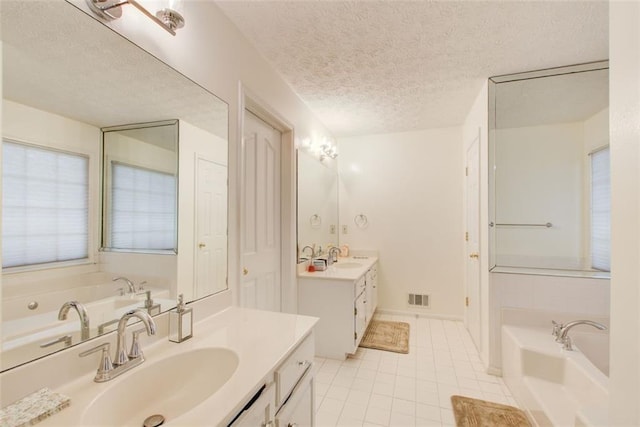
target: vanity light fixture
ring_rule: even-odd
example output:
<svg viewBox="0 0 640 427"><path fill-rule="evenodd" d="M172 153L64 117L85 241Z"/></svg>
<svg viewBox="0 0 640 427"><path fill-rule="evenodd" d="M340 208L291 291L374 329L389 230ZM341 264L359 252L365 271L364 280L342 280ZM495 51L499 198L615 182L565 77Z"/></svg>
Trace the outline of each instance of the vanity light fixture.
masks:
<svg viewBox="0 0 640 427"><path fill-rule="evenodd" d="M182 15L183 7L183 0L163 0L155 3L162 4L161 8L154 14L147 9L137 0L85 0L92 11L102 18L108 20L114 20L122 17L122 6L127 4L132 5L175 37L177 29L184 27L185 21Z"/></svg>

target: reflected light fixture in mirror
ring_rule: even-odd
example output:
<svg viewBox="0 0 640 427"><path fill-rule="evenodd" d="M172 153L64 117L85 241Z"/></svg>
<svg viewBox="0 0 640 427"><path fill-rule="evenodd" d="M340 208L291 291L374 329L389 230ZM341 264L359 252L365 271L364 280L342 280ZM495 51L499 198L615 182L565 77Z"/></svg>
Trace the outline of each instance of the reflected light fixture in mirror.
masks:
<svg viewBox="0 0 640 427"><path fill-rule="evenodd" d="M302 141L300 148L308 153L314 157L316 157L321 161L327 158L335 159L338 155L337 148L336 144L325 138L320 139L312 138L314 139L308 138Z"/></svg>
<svg viewBox="0 0 640 427"><path fill-rule="evenodd" d="M183 0L165 0L154 2L160 4L160 9L154 14L147 9L138 0L85 0L92 11L102 18L108 20L114 20L122 17L122 6L128 4L133 6L159 25L171 34L176 35L175 30L183 27L185 23L183 15Z"/></svg>

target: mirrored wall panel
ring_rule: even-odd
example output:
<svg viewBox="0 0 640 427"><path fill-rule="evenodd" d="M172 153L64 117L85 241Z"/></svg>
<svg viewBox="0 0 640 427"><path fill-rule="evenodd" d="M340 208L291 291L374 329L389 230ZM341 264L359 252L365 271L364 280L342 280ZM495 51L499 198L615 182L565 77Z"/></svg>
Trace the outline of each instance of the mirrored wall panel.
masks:
<svg viewBox="0 0 640 427"><path fill-rule="evenodd" d="M491 263L494 267L539 269L597 273L609 271L610 197L608 149L609 138L608 87L608 63L598 63L490 78L490 87L490 170Z"/></svg>
<svg viewBox="0 0 640 427"><path fill-rule="evenodd" d="M297 226L298 232L298 262L310 256L311 252L309 248L303 251L306 246L312 248L317 252L321 249L326 250L328 245L338 246L338 175L336 169L331 167L334 163L326 164L308 153L298 150L297 155L297 178L298 186L297 190L298 214Z"/></svg>
<svg viewBox="0 0 640 427"><path fill-rule="evenodd" d="M188 301L227 289L227 223L228 107L226 103L66 1L32 2L7 0L0 3L3 93L2 103L3 199L2 343L0 369L5 370L114 330L117 320L129 309L142 308L154 315L174 307L179 293Z"/></svg>
<svg viewBox="0 0 640 427"><path fill-rule="evenodd" d="M178 120L103 128L103 156L102 161L103 183L103 195L102 236L103 250L177 253L178 163Z"/></svg>

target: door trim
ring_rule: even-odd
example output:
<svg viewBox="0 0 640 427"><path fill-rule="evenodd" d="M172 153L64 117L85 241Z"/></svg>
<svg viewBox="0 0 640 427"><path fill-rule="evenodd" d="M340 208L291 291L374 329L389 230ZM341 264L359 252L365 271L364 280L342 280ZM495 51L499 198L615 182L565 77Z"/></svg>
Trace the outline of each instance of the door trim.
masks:
<svg viewBox="0 0 640 427"><path fill-rule="evenodd" d="M477 143L478 154L476 168L478 192L474 197L478 197L478 214L477 218L478 246L479 257L477 261L478 265L478 275L477 282L478 286L477 295L477 301L473 301L477 308L478 334L478 342L476 342L469 327L470 322L469 309L465 304L463 320L465 327L472 336L472 340L480 353L485 345L482 338L482 321L483 307L481 303L482 295L482 265L481 260L483 256L482 246L481 219L481 190L480 186L481 174L480 166L482 153L481 148L482 135L480 127L476 135L470 143L464 145L464 164L466 169L469 161L468 154L471 147ZM464 295L467 299L470 295L469 271L468 246L468 242L465 241L464 250L464 263L465 267L464 286ZM468 232L468 201L470 196L467 176L465 176L464 185L464 231Z"/></svg>
<svg viewBox="0 0 640 427"><path fill-rule="evenodd" d="M244 187L244 164L242 160L242 154L244 150L244 110L249 111L282 133L281 146L281 277L280 307L282 312L297 313L296 263L295 265L296 247L296 177L294 131L293 125L273 108L249 89L240 80L239 85L238 121L237 133L239 141L236 154L238 159L237 178L239 185L237 201L239 207L237 220L240 225L244 214L244 209L241 202L243 196L242 191ZM238 235L238 259L241 259L241 249L244 236L241 224ZM235 304L239 306L240 282L239 278L234 297ZM242 265L238 263L236 274L238 278L242 277Z"/></svg>

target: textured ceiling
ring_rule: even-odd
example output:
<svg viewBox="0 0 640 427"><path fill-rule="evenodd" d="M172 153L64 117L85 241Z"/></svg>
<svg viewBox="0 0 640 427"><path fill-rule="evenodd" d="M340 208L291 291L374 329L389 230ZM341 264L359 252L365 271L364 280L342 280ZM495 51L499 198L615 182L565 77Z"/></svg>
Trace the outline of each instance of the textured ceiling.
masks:
<svg viewBox="0 0 640 427"><path fill-rule="evenodd" d="M608 6L606 1L490 1L226 1L214 0L226 15L230 18L333 133L338 136L357 135L459 125L463 122L484 81L491 76L608 59Z"/></svg>
<svg viewBox="0 0 640 427"><path fill-rule="evenodd" d="M66 2L52 1L33 2L21 0L1 0L0 5L0 24L3 44L2 61L3 96L7 99L100 127L173 119L181 119L226 139L228 123L228 109L227 104L163 63Z"/></svg>

